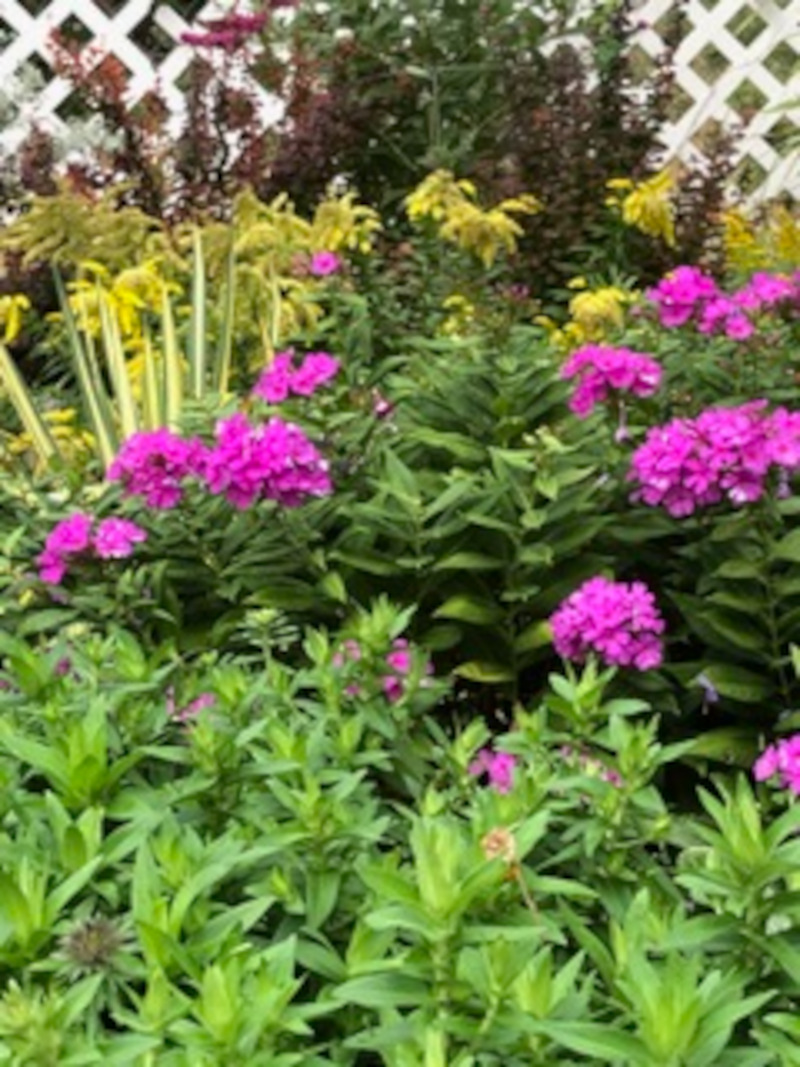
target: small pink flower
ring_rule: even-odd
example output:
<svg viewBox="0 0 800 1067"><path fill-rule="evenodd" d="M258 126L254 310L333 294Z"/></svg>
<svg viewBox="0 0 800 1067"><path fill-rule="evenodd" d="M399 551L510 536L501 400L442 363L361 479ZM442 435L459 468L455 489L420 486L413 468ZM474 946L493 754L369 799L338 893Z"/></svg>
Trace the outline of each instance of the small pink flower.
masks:
<svg viewBox="0 0 800 1067"><path fill-rule="evenodd" d="M99 523L93 538L94 549L98 556L105 559L116 558L125 558L132 554L134 545L147 540L147 532L135 523L128 520L117 518L108 518Z"/></svg>
<svg viewBox="0 0 800 1067"><path fill-rule="evenodd" d="M477 777L485 774L488 779L488 784L499 793L504 794L510 792L513 787L513 778L518 759L511 754L500 752L493 752L489 749L482 749L467 770L470 774Z"/></svg>
<svg viewBox="0 0 800 1067"><path fill-rule="evenodd" d="M587 344L575 351L562 368L561 375L562 379L576 379L576 385L569 403L570 410L580 418L586 418L597 404L606 400L610 393L630 393L638 397L651 397L660 387L662 376L662 368L651 356L625 348L618 348L605 345Z"/></svg>
<svg viewBox="0 0 800 1067"><path fill-rule="evenodd" d="M324 277L338 272L341 268L342 264L342 260L335 252L327 251L315 252L311 257L310 266L310 273L317 277Z"/></svg>
<svg viewBox="0 0 800 1067"><path fill-rule="evenodd" d="M756 761L753 767L753 774L756 781L765 781L778 775L780 787L788 789L795 795L800 795L800 733L787 739L778 741L766 749Z"/></svg>

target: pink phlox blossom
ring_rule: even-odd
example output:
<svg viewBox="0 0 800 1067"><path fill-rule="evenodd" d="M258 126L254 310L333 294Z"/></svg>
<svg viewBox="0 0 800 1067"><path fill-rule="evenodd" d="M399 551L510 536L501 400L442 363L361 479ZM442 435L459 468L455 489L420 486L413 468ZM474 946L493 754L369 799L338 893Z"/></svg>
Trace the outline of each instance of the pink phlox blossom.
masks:
<svg viewBox="0 0 800 1067"><path fill-rule="evenodd" d="M129 520L112 517L99 522L93 538L95 552L101 558L126 558L132 554L135 544L143 542L147 539L147 532L140 526Z"/></svg>
<svg viewBox="0 0 800 1067"><path fill-rule="evenodd" d="M760 272L756 272L745 286L733 294L732 299L737 306L752 311L758 311L765 308L769 309L782 302L798 296L798 288L793 280L783 275Z"/></svg>
<svg viewBox="0 0 800 1067"><path fill-rule="evenodd" d="M639 483L632 498L649 506L660 506L676 518L689 516L697 510L727 500L736 507L758 500L765 492L767 478L772 467L795 470L800 464L800 415L779 408L770 415L766 410L766 401L760 400L729 408L710 408L694 418L676 418L663 426L650 428L642 445L633 454L628 480Z"/></svg>
<svg viewBox="0 0 800 1067"><path fill-rule="evenodd" d="M381 687L388 700L392 703L399 701L406 693L408 678L412 671L414 663L414 653L410 644L405 638L396 638L384 660L385 669L381 681ZM363 652L358 641L348 638L332 657L333 665L340 668L350 663L359 663L363 658ZM349 685L345 691L350 696L358 696L362 691L359 685ZM423 671L426 676L433 674L433 664L427 660L423 666ZM427 684L423 678L422 685Z"/></svg>
<svg viewBox="0 0 800 1067"><path fill-rule="evenodd" d="M498 751L494 752L489 749L483 749L478 752L476 759L467 767L469 774L476 777L487 775L488 784L499 793L504 794L510 792L513 787L514 771L517 764L517 759L514 755Z"/></svg>
<svg viewBox="0 0 800 1067"><path fill-rule="evenodd" d="M326 352L314 352L307 355L298 367L294 366L295 354L292 349L276 354L271 364L261 375L252 391L253 395L262 399L271 404L281 403L291 395L308 397L337 374L340 367L339 361Z"/></svg>
<svg viewBox="0 0 800 1067"><path fill-rule="evenodd" d="M252 425L241 412L217 423L216 432L216 446L206 453L203 475L211 492L224 495L236 508L245 509L260 499L274 500L286 507L299 506L309 497L330 495L332 488L328 463L301 429L294 424L275 418L264 424Z"/></svg>
<svg viewBox="0 0 800 1067"><path fill-rule="evenodd" d="M666 628L658 609L653 594L643 582L615 582L598 575L585 582L561 603L550 619L555 650L565 659L581 663L593 652L604 664L646 670L657 667L662 663L663 651L661 636Z"/></svg>
<svg viewBox="0 0 800 1067"><path fill-rule="evenodd" d="M755 762L753 768L753 774L756 781L765 781L778 775L781 787L789 789L794 795L800 795L800 733L784 740L779 741L768 747Z"/></svg>
<svg viewBox="0 0 800 1067"><path fill-rule="evenodd" d="M709 334L724 332L730 339L743 340L754 334L755 329L754 325L732 298L721 294L707 301L701 310L697 327L699 332Z"/></svg>
<svg viewBox="0 0 800 1067"><path fill-rule="evenodd" d="M682 265L670 272L655 286L646 291L645 296L656 305L661 325L667 328L679 327L686 323L702 310L706 302L720 295L715 280L697 267Z"/></svg>
<svg viewBox="0 0 800 1067"><path fill-rule="evenodd" d="M205 447L199 439L184 439L167 429L163 428L154 431L138 432L127 439L107 470L107 478L122 482L124 495L143 497L147 506L159 509L171 509L180 502L184 494L184 484L187 478L199 476L204 461Z"/></svg>
<svg viewBox="0 0 800 1067"><path fill-rule="evenodd" d="M651 356L625 348L593 344L588 344L575 351L562 368L560 376L564 379L577 378L577 383L569 403L570 410L581 418L588 416L597 404L606 400L610 391L621 393L631 393L639 398L653 395L659 388L662 377L662 368Z"/></svg>
<svg viewBox="0 0 800 1067"><path fill-rule="evenodd" d="M307 355L292 377L291 384L292 391L297 395L310 396L315 392L317 388L332 379L338 372L340 365L339 361L326 352L314 352Z"/></svg>
<svg viewBox="0 0 800 1067"><path fill-rule="evenodd" d="M378 389L372 389L372 413L378 419L385 419L390 417L394 412L394 406Z"/></svg>
<svg viewBox="0 0 800 1067"><path fill-rule="evenodd" d="M338 272L341 268L342 264L342 260L337 253L330 251L319 251L312 254L309 269L311 274L316 277L325 277Z"/></svg>
<svg viewBox="0 0 800 1067"><path fill-rule="evenodd" d="M76 513L55 525L46 538L44 549L37 558L40 580L56 586L62 582L72 562L78 558L124 558L132 554L134 544L147 540L147 532L135 523L123 519L111 518L99 521L95 530L95 519L86 513Z"/></svg>

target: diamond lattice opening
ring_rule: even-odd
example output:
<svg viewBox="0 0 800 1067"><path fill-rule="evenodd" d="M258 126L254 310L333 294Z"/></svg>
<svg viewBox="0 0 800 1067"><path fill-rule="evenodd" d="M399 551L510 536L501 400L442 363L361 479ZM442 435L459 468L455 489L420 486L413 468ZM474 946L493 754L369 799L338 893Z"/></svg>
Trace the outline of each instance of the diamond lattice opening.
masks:
<svg viewBox="0 0 800 1067"><path fill-rule="evenodd" d="M761 15L746 4L727 22L726 27L733 37L741 44L747 46L751 45L763 31L767 28L768 24Z"/></svg>
<svg viewBox="0 0 800 1067"><path fill-rule="evenodd" d="M634 44L630 49L628 55L628 61L631 80L637 85L649 81L653 74L656 65L652 57L639 44Z"/></svg>
<svg viewBox="0 0 800 1067"><path fill-rule="evenodd" d="M49 6L51 0L20 0L21 6L30 14L36 16L38 15Z"/></svg>
<svg viewBox="0 0 800 1067"><path fill-rule="evenodd" d="M713 155L714 151L725 134L724 126L719 120L712 118L707 118L694 133L691 138L693 145L704 154Z"/></svg>
<svg viewBox="0 0 800 1067"><path fill-rule="evenodd" d="M107 15L115 15L128 5L129 0L94 0L95 4Z"/></svg>
<svg viewBox="0 0 800 1067"><path fill-rule="evenodd" d="M730 61L716 46L709 42L702 48L689 65L694 72L708 85L712 86L717 80L730 66Z"/></svg>
<svg viewBox="0 0 800 1067"><path fill-rule="evenodd" d="M734 182L745 195L749 195L755 192L764 182L768 175L767 169L751 156L747 155L740 161L733 175Z"/></svg>
<svg viewBox="0 0 800 1067"><path fill-rule="evenodd" d="M667 120L672 123L677 123L695 104L694 98L685 90L679 85L675 85L670 92L668 102L665 111Z"/></svg>
<svg viewBox="0 0 800 1067"><path fill-rule="evenodd" d="M682 7L677 4L669 7L653 24L653 29L661 38L667 46L677 48L693 29L693 25Z"/></svg>
<svg viewBox="0 0 800 1067"><path fill-rule="evenodd" d="M800 55L787 41L783 41L774 48L762 62L764 67L782 84L787 84L800 74Z"/></svg>
<svg viewBox="0 0 800 1067"><path fill-rule="evenodd" d="M78 17L73 14L60 24L59 31L59 35L63 42L69 45L76 45L85 46L93 40L94 34Z"/></svg>
<svg viewBox="0 0 800 1067"><path fill-rule="evenodd" d="M16 29L0 18L0 51L8 47L16 40L19 35Z"/></svg>
<svg viewBox="0 0 800 1067"><path fill-rule="evenodd" d="M56 107L55 111L59 118L68 123L75 120L86 120L91 116L92 111L87 104L85 94L76 89L69 93L67 97Z"/></svg>
<svg viewBox="0 0 800 1067"><path fill-rule="evenodd" d="M207 0L165 0L165 5L171 8L187 22L191 22L203 8Z"/></svg>
<svg viewBox="0 0 800 1067"><path fill-rule="evenodd" d="M744 79L728 97L726 102L744 122L748 122L768 103L768 97L762 90L749 79Z"/></svg>
<svg viewBox="0 0 800 1067"><path fill-rule="evenodd" d="M155 20L152 16L146 16L132 31L129 35L131 40L138 46L154 66L160 65L163 61L173 50L175 43L171 37Z"/></svg>
<svg viewBox="0 0 800 1067"><path fill-rule="evenodd" d="M780 157L785 158L800 147L800 126L785 116L777 121L764 136L764 139Z"/></svg>

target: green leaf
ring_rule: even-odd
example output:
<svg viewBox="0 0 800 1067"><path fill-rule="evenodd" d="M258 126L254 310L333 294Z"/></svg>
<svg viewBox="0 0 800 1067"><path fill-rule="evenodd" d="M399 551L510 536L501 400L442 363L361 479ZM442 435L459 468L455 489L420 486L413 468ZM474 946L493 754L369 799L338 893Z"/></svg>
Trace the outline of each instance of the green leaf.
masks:
<svg viewBox="0 0 800 1067"><path fill-rule="evenodd" d="M615 1025L570 1020L564 1022L546 1021L533 1024L534 1030L542 1033L558 1044L575 1052L599 1059L603 1062L616 1063L651 1064L651 1060L644 1044L633 1035L618 1029Z"/></svg>
<svg viewBox="0 0 800 1067"><path fill-rule="evenodd" d="M745 703L755 704L768 699L774 694L775 686L769 678L733 664L712 663L705 667L703 673L721 695Z"/></svg>
<svg viewBox="0 0 800 1067"><path fill-rule="evenodd" d="M503 569L504 562L498 558L475 552L464 551L455 553L437 562L432 569L437 570L484 571Z"/></svg>
<svg viewBox="0 0 800 1067"><path fill-rule="evenodd" d="M501 620L504 616L504 610L494 603L464 594L451 597L433 613L434 617L441 618L448 618L480 625L491 625Z"/></svg>
<svg viewBox="0 0 800 1067"><path fill-rule="evenodd" d="M469 680L485 684L502 683L515 680L515 672L509 667L500 663L474 660L462 663L455 667L452 673Z"/></svg>
<svg viewBox="0 0 800 1067"><path fill-rule="evenodd" d="M800 564L800 528L791 531L774 546L770 554L772 559L786 560Z"/></svg>
<svg viewBox="0 0 800 1067"><path fill-rule="evenodd" d="M336 1001L380 1009L417 1006L425 1003L430 997L429 985L421 980L399 972L380 972L354 978L333 989L331 994Z"/></svg>
<svg viewBox="0 0 800 1067"><path fill-rule="evenodd" d="M530 624L518 634L514 641L514 652L519 653L532 651L552 643L552 630L548 620L540 620Z"/></svg>

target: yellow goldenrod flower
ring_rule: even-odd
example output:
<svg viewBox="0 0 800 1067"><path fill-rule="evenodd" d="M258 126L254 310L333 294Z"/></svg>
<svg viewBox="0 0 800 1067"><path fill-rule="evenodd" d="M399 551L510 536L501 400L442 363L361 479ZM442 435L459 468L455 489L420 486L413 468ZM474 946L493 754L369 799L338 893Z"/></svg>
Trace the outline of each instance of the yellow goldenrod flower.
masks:
<svg viewBox="0 0 800 1067"><path fill-rule="evenodd" d="M355 203L354 193L347 193L340 197L332 196L322 201L317 207L310 228L310 243L309 251L320 250L335 252L346 249L368 253L372 248L374 235L383 228L378 214L372 208Z"/></svg>
<svg viewBox="0 0 800 1067"><path fill-rule="evenodd" d="M22 329L24 313L32 307L28 298L23 294L8 294L0 297L0 324L3 330L3 342L10 345L19 335Z"/></svg>
<svg viewBox="0 0 800 1067"><path fill-rule="evenodd" d="M445 299L442 305L445 310L449 312L448 317L444 320L439 329L439 333L446 336L460 336L469 331L475 320L476 314L476 309L474 304L461 294L455 293Z"/></svg>
<svg viewBox="0 0 800 1067"><path fill-rule="evenodd" d="M667 171L663 171L646 181L637 184L624 200L622 206L622 215L624 223L634 226L647 235L662 238L670 247L675 247L674 207L671 196L675 186L674 177Z"/></svg>
<svg viewBox="0 0 800 1067"><path fill-rule="evenodd" d="M633 294L615 286L607 286L592 290L586 290L575 295L568 304L571 317L582 329L590 340L600 340L604 338L609 327L620 329L624 326L625 305L633 300Z"/></svg>
<svg viewBox="0 0 800 1067"><path fill-rule="evenodd" d="M517 246L517 238L523 233L522 228L512 214L533 214L542 209L539 201L529 193L509 198L488 209L481 208L476 201L477 191L472 183L466 180L456 180L450 171L440 170L428 176L405 200L408 216L413 222L428 217L439 224L439 233L442 238L477 256L486 267L491 266L500 252L514 253Z"/></svg>
<svg viewBox="0 0 800 1067"><path fill-rule="evenodd" d="M732 208L723 213L721 220L723 225L723 240L727 264L730 269L745 274L751 273L755 270L791 271L800 266L800 216L783 205L775 205L768 208L763 216L755 219L748 216L740 209Z"/></svg>

